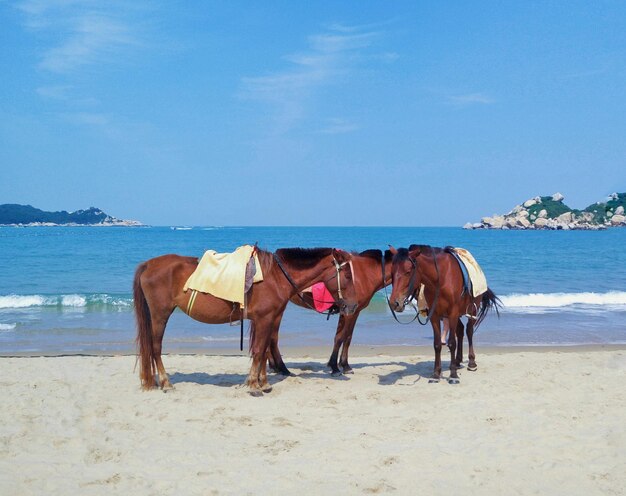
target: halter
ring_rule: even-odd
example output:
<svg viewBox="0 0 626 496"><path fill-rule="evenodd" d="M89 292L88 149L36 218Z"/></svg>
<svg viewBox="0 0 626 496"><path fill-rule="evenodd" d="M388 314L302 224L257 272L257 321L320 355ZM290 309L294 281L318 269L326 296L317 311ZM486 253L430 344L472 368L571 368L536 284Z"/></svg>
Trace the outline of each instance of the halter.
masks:
<svg viewBox="0 0 626 496"><path fill-rule="evenodd" d="M418 309L417 319L420 324L424 325L428 324L431 320L439 298L441 284L440 283L440 275L436 255L434 251L432 253L435 267L437 275L437 281L435 295L433 302L425 321L423 323L419 317L419 311ZM411 296L414 297L414 294Z"/></svg>
<svg viewBox="0 0 626 496"><path fill-rule="evenodd" d="M387 285L385 283L385 255L383 250L381 264L382 268L383 286L386 300L389 307L395 320L400 324L405 325L409 325L418 318L419 312L417 309L416 316L410 321L405 323L400 321L397 316L389 300L387 289ZM414 284L413 277L416 270L416 262L409 258L413 265L413 270L410 284ZM408 295L405 299L405 307L408 298ZM392 284L393 282L393 273L392 275Z"/></svg>
<svg viewBox="0 0 626 496"><path fill-rule="evenodd" d="M300 299L308 308L313 310L318 313L326 315L329 317L332 313L329 309L328 313L320 312L308 303L287 271L284 267L280 259L276 253L273 253L273 258ZM351 261L347 262L339 263L333 255L333 262L335 267L338 287L338 295L340 300L344 300L343 299L340 281L340 272L345 265L349 265L354 280L354 269ZM324 303L330 303L329 301Z"/></svg>
<svg viewBox="0 0 626 496"><path fill-rule="evenodd" d="M431 320L437 304L440 292L440 275L436 255L433 250L432 254L437 276L437 281L435 293L435 297L425 321L423 323L420 318L419 309L416 309L416 316L408 322L404 323L399 320L389 300L385 285L385 296L389 307L395 320L399 323L405 325L411 324L413 321L417 320L419 324L424 325L428 324ZM403 305L407 306L411 300L416 299L415 294L417 290L415 287L415 281L417 273L417 261L409 256L408 258L412 265L412 269L407 294L404 299ZM383 280L383 284L385 280L385 269L384 252L383 255L382 260Z"/></svg>

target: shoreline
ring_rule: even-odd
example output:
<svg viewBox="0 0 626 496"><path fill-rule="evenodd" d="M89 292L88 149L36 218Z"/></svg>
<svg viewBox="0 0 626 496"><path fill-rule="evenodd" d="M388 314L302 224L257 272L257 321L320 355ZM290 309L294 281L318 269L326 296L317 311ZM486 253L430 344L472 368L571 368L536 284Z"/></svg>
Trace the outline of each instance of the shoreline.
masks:
<svg viewBox="0 0 626 496"><path fill-rule="evenodd" d="M626 351L626 343L615 344L580 344L558 345L547 344L529 345L475 346L476 355L492 355L536 352L541 353L553 352L568 353L603 351ZM434 353L431 345L412 345L408 346L386 345L368 345L352 344L349 353L350 357L405 356L416 354ZM68 352L64 351L22 352L4 353L0 351L0 360L7 358L103 357L135 357L136 353L127 351L97 352ZM200 356L249 357L245 345L244 350L220 348L204 348L200 350L192 348L182 348L164 352L161 356ZM283 357L287 358L291 357L328 358L332 350L332 343L327 346L280 346ZM442 360L446 361L450 354L442 348ZM464 343L464 355L467 356L467 344Z"/></svg>

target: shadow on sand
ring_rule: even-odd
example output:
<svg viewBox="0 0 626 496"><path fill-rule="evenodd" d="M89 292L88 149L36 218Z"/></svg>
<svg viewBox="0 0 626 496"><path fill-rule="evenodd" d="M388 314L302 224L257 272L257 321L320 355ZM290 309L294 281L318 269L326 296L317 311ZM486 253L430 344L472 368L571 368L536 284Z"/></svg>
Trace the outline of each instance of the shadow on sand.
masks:
<svg viewBox="0 0 626 496"><path fill-rule="evenodd" d="M417 376L413 384L423 378L429 379L433 372L434 360L417 362L416 364L402 361L392 361L377 363L355 363L351 364L352 369L357 370L387 366L395 366L401 369L385 374L378 374L378 385L393 385L404 379ZM222 387L231 387L244 385L248 374L210 374L202 372L190 373L175 372L169 376L172 384L189 383ZM323 379L337 381L350 381L349 375L332 376L326 364L315 361L311 362L287 362L288 368L299 371L294 376L304 379ZM268 371L268 380L271 385L281 382L288 377ZM442 368L444 375L449 366L449 362L442 362Z"/></svg>

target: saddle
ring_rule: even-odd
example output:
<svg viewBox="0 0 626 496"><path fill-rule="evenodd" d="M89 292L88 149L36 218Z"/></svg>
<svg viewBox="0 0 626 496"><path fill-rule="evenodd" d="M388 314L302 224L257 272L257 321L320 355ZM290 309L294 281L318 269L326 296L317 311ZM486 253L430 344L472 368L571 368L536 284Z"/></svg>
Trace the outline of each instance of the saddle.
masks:
<svg viewBox="0 0 626 496"><path fill-rule="evenodd" d="M463 275L463 284L464 288L461 294L470 293L474 298L486 292L488 288L486 278L478 263L468 250L461 248L448 246L443 250L452 255L458 263Z"/></svg>
<svg viewBox="0 0 626 496"><path fill-rule="evenodd" d="M253 284L263 280L263 275L255 246L244 245L239 247L233 253L218 253L213 250L207 250L204 254L195 270L188 279L184 286L183 291L193 290L209 294L228 301L239 303L243 307L245 303L245 296Z"/></svg>

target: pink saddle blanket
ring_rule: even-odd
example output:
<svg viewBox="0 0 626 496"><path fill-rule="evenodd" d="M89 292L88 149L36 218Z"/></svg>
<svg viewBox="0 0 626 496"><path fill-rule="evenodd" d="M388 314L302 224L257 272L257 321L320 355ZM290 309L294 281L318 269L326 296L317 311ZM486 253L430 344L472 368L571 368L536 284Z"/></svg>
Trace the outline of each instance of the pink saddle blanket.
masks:
<svg viewBox="0 0 626 496"><path fill-rule="evenodd" d="M328 290L324 282L318 282L311 287L312 295L314 302L315 309L320 312L326 311L336 303L332 295Z"/></svg>

